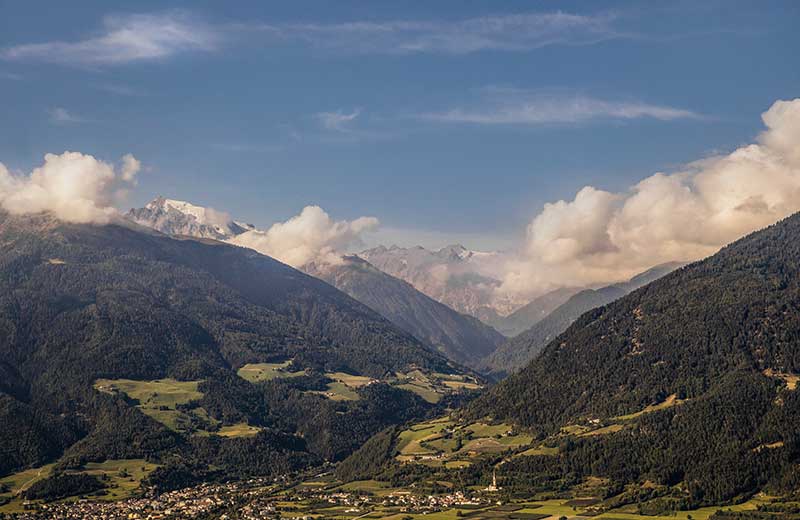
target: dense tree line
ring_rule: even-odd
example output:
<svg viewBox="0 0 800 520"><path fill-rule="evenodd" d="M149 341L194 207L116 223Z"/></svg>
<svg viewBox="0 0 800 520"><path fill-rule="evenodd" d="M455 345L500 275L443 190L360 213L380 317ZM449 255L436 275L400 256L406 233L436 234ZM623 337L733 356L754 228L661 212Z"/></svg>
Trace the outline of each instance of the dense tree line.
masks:
<svg viewBox="0 0 800 520"><path fill-rule="evenodd" d="M106 486L96 476L81 473L77 474L59 473L38 481L32 484L24 493L25 498L30 500L39 499L47 501L57 500L61 498L91 493L102 489Z"/></svg>
<svg viewBox="0 0 800 520"><path fill-rule="evenodd" d="M336 476L346 482L357 480L366 480L372 478L380 473L390 465L397 452L397 440L396 436L398 432L396 427L391 427L373 436L357 450L339 464L336 469Z"/></svg>

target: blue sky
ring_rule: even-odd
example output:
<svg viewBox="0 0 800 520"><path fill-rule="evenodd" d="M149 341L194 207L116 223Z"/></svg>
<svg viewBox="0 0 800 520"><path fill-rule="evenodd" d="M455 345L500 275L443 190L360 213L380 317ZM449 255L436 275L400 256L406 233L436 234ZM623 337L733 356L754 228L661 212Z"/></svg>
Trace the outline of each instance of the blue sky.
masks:
<svg viewBox="0 0 800 520"><path fill-rule="evenodd" d="M674 2L666 5L638 2L237 2L235 6L214 2L139 3L85 2L0 2L0 161L13 170L28 171L40 164L45 153L75 150L111 161L132 152L146 167L128 203L139 206L158 194L213 206L261 226L296 215L306 204L318 204L337 219L377 216L387 230L379 239L409 243L464 242L475 248L512 245L546 201L569 199L586 184L616 193L657 171L673 171L683 164L751 142L763 127L759 117L775 100L795 98L799 93L800 3L789 2Z"/></svg>

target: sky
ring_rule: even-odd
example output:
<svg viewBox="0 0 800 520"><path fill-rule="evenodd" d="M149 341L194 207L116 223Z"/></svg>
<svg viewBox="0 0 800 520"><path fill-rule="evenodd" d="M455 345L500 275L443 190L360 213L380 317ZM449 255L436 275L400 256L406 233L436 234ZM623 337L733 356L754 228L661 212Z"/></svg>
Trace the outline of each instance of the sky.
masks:
<svg viewBox="0 0 800 520"><path fill-rule="evenodd" d="M476 249L518 248L547 203L573 200L585 185L612 193L623 192L657 172L676 172L703 158L727 154L756 139L765 128L761 117L776 101L794 99L800 92L800 30L800 2L571 2L567 1L307 2L49 2L0 0L0 162L11 172L29 172L41 165L45 154L75 151L115 163L128 153L142 165L121 206L141 206L158 194L217 208L263 228L297 215L308 205L320 205L332 218L351 221L368 215L381 223L364 241L433 246L459 242Z"/></svg>

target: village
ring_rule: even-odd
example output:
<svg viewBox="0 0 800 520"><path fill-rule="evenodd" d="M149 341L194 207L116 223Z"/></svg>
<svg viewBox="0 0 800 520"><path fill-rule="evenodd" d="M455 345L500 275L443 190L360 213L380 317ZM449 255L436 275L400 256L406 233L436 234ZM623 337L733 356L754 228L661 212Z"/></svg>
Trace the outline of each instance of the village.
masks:
<svg viewBox="0 0 800 520"><path fill-rule="evenodd" d="M400 489L384 494L375 494L359 490L327 489L296 482L288 482L284 479L259 479L217 484L205 484L160 494L148 493L144 496L117 501L106 501L95 498L82 498L72 501L28 504L25 511L6 515L0 514L0 518L12 518L23 520L50 518L76 519L145 520L191 518L210 518L252 520L275 518L306 520L321 517L356 517L383 512L388 516L399 513L425 514L443 511L458 507L475 508L493 504L490 494L458 491L444 494L420 494Z"/></svg>

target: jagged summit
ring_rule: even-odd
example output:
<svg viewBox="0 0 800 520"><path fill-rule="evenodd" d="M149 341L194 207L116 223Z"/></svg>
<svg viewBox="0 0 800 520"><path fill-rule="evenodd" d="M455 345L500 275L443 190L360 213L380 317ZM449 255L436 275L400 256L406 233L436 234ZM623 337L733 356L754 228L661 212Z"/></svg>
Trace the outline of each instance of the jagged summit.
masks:
<svg viewBox="0 0 800 520"><path fill-rule="evenodd" d="M498 316L506 316L527 302L507 296L499 298L495 290L501 283L497 276L498 266L504 262L504 253L496 251L475 251L457 243L434 250L427 249L421 246L402 248L394 245L388 248L381 246L362 251L359 255L380 269L411 284L417 289L429 296L463 313L477 317L488 323Z"/></svg>
<svg viewBox="0 0 800 520"><path fill-rule="evenodd" d="M255 229L252 225L235 221L226 213L184 201L158 196L142 208L132 209L125 216L137 223L171 235L183 235L220 240L226 240L247 231Z"/></svg>

